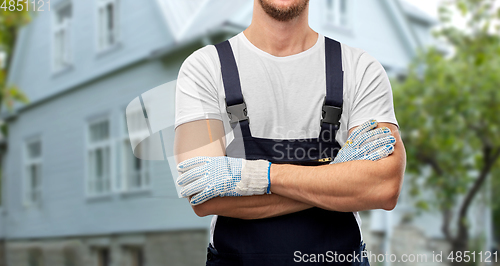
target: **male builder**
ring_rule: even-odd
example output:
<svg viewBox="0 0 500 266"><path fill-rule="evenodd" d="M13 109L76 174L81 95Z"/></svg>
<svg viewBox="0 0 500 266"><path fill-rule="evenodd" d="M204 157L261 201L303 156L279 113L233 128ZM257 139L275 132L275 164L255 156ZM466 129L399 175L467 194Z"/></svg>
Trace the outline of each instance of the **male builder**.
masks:
<svg viewBox="0 0 500 266"><path fill-rule="evenodd" d="M181 194L189 199L196 214L200 216L213 215L206 265L289 265L295 262L310 262L354 265L369 265L346 254L359 254L364 249L358 211L374 209L392 210L395 206L401 189L406 159L393 108L391 87L384 69L375 59L362 50L345 45L315 32L308 25L308 0L255 0L252 23L247 29L229 40L216 45L205 46L188 57L181 67L176 89L176 125L175 150L180 176L177 181L182 188Z"/></svg>

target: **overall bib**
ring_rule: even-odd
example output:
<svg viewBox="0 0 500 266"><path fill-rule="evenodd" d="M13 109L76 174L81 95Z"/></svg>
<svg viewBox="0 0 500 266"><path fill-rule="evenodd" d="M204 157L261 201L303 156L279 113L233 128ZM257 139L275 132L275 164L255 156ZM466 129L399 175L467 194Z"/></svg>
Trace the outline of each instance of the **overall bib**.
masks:
<svg viewBox="0 0 500 266"><path fill-rule="evenodd" d="M307 255L308 265L369 265L365 257L364 262L350 262L344 257L344 262L331 262L329 255L333 258L336 254L357 254L361 261L361 252L365 249L357 222L352 212L335 212L314 207L306 210L277 217L251 220L247 220L218 216L213 235L214 246L208 245L207 265L260 265L289 265L304 261L304 253L318 255L313 259ZM341 147L335 139L335 133L339 129L343 98L343 75L340 43L325 37L326 72L326 95L322 110L320 134L317 138L294 140L256 138L251 135L249 124L252 120L247 115L245 102L243 98L237 65L229 41L225 41L216 45L220 60L228 114L235 138L226 149L226 156L251 160L263 159L275 163L299 164L312 166L329 163L334 158ZM282 155L287 151L287 157ZM322 260L319 254L323 254Z"/></svg>

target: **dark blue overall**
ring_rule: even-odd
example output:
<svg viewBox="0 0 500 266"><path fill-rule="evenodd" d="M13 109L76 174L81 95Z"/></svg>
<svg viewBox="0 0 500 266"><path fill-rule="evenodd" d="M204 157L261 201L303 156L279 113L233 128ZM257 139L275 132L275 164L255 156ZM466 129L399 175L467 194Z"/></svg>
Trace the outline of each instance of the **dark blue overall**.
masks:
<svg viewBox="0 0 500 266"><path fill-rule="evenodd" d="M312 265L368 265L365 258L364 264L359 262L351 263L346 260L342 263L330 262L335 254L359 254L364 248L357 222L352 212L335 212L314 207L306 210L277 217L261 219L247 220L218 216L213 237L214 246L208 245L207 265L290 265L306 259L312 261L311 253L319 263L305 263ZM275 163L299 164L312 166L328 163L334 158L341 146L335 140L335 133L339 129L343 98L343 75L340 43L325 37L326 73L326 96L322 110L321 129L318 138L295 140L268 139L252 137L249 126L251 119L247 116L246 105L243 98L237 66L229 41L226 41L216 45L220 60L228 113L235 137L226 150L227 156L252 160L263 159ZM292 151L284 158L283 151ZM300 148L301 152L293 152ZM307 151L307 156L302 152Z"/></svg>

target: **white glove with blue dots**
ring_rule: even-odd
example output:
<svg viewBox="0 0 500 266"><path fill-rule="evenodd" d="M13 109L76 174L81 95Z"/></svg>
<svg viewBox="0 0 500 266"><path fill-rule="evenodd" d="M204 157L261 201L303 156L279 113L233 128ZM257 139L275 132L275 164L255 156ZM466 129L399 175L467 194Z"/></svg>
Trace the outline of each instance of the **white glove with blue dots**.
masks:
<svg viewBox="0 0 500 266"><path fill-rule="evenodd" d="M179 194L184 197L188 197L195 194L191 199L190 203L195 206L215 197L234 196L246 196L267 194L271 194L270 189L270 179L269 172L271 163L265 160L249 160L227 157L204 157L202 156L189 159L182 162L177 166L177 170L181 173L177 180L177 184L184 187Z"/></svg>
<svg viewBox="0 0 500 266"><path fill-rule="evenodd" d="M332 164L357 160L368 160L375 161L386 157L393 153L396 140L391 134L390 128L385 127L376 129L378 122L372 119L367 121L354 130L349 136L348 139L335 158L331 163Z"/></svg>

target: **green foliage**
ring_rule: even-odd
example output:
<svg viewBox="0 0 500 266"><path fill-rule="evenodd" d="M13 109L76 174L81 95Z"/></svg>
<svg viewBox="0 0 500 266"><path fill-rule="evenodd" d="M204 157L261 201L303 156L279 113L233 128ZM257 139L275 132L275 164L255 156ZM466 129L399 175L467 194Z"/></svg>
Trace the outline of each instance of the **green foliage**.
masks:
<svg viewBox="0 0 500 266"><path fill-rule="evenodd" d="M7 75L10 65L10 59L14 48L15 40L17 36L18 29L31 21L31 17L28 11L6 11L0 8L0 52L5 53L6 55L6 62L4 62L4 69L0 68L0 105L6 105L9 110L12 110L14 102L18 101L24 103L29 102L27 98L17 86L9 84L7 84Z"/></svg>
<svg viewBox="0 0 500 266"><path fill-rule="evenodd" d="M17 102L27 103L28 99L24 93L15 85L11 84L7 84L7 77L10 65L11 58L19 28L30 22L31 17L28 11L11 11L0 9L0 53L5 54L5 62L0 62L0 110L2 110L2 106L5 104L8 110L12 111L14 102L19 101ZM3 136L6 136L8 131L6 123L0 126L0 130ZM0 175L0 192L2 184ZM29 2L23 2L24 6Z"/></svg>
<svg viewBox="0 0 500 266"><path fill-rule="evenodd" d="M406 79L402 82L393 81L394 101L403 139L407 152L407 172L415 173L414 178L410 178L411 192L414 196L422 195L422 190L432 191L434 195L432 202L427 197L423 200L441 211L457 205L458 197L471 192L471 188L481 174L498 168L498 156L494 157L500 152L500 34L491 25L500 18L500 10L493 10L491 0L456 0L445 2L439 9L443 27L434 34L453 48L454 53L448 56L435 47L431 47L420 53L411 65ZM453 8L467 18L467 29L458 29L451 24ZM418 201L419 208L429 208L428 204ZM430 173L425 172L426 167L431 169Z"/></svg>
<svg viewBox="0 0 500 266"><path fill-rule="evenodd" d="M498 178L500 175L500 167L497 167L492 175L497 178L493 178L491 190L493 191L492 196L493 218L494 232L494 236L498 244L499 242L500 244L500 197L499 197L493 192L497 192L500 191L500 178Z"/></svg>
<svg viewBox="0 0 500 266"><path fill-rule="evenodd" d="M26 24L30 22L31 18L29 13L26 11L11 11L0 9L0 48L8 54L11 54L15 40L17 29Z"/></svg>

